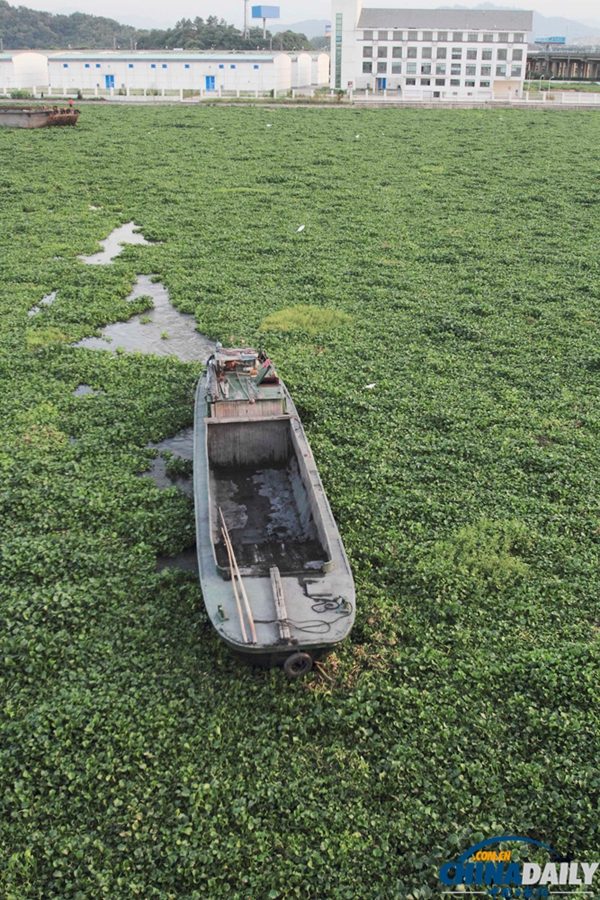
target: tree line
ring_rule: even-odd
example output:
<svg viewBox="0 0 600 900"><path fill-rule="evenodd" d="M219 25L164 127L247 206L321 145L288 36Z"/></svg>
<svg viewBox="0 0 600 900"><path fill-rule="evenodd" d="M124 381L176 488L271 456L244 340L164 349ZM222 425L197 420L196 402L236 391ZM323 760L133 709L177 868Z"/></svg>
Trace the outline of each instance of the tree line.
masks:
<svg viewBox="0 0 600 900"><path fill-rule="evenodd" d="M216 16L206 18L182 19L169 29L140 30L108 18L80 13L68 15L54 14L22 7L13 7L5 0L0 0L0 37L4 50L41 49L169 49L180 48L190 50L289 50L316 49L304 34L287 31L273 35L268 31L265 39L262 29L254 27L250 29L248 38L238 29Z"/></svg>

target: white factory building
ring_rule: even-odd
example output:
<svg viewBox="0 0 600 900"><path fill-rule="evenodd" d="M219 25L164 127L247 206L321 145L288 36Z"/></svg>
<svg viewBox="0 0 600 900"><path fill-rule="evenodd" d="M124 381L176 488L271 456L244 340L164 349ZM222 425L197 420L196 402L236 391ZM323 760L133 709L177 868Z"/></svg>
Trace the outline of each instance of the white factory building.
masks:
<svg viewBox="0 0 600 900"><path fill-rule="evenodd" d="M35 87L43 88L49 85L48 64L48 59L44 54L27 51L22 52L15 51L0 53L0 90L9 94L12 90L29 89Z"/></svg>
<svg viewBox="0 0 600 900"><path fill-rule="evenodd" d="M528 36L532 29L533 13L529 11L493 9L401 9L363 8L361 0L332 0L332 30L331 87L338 90L360 89L393 92L405 99L414 100L448 99L483 100L522 97L526 65Z"/></svg>
<svg viewBox="0 0 600 900"><path fill-rule="evenodd" d="M292 66L291 77L291 88L298 88L312 85L312 74L313 62L311 54L307 52L299 52L291 55Z"/></svg>
<svg viewBox="0 0 600 900"><path fill-rule="evenodd" d="M48 61L50 85L56 90L102 93L108 91L123 92L192 91L206 93L234 92L285 93L294 88L329 84L329 55L325 53L316 54L275 52L237 53L227 51L211 53L184 51L89 52L85 51L70 51L51 55Z"/></svg>
<svg viewBox="0 0 600 900"><path fill-rule="evenodd" d="M89 52L85 51L71 51L52 55L48 60L50 83L53 89L92 91L129 90L162 91L176 91L187 90L209 92L251 91L280 93L291 89L292 58L287 53L196 53L188 51Z"/></svg>

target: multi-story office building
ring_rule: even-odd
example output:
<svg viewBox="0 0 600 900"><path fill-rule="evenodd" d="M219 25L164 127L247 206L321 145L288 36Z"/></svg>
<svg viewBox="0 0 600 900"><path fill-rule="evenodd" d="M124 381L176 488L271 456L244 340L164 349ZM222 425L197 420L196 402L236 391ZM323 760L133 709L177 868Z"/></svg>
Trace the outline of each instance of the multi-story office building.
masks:
<svg viewBox="0 0 600 900"><path fill-rule="evenodd" d="M331 88L344 90L367 88L374 91L393 91L407 99L491 99L495 97L521 97L525 75L528 35L532 28L532 11L485 9L386 9L362 8L362 0L332 0L332 39Z"/></svg>

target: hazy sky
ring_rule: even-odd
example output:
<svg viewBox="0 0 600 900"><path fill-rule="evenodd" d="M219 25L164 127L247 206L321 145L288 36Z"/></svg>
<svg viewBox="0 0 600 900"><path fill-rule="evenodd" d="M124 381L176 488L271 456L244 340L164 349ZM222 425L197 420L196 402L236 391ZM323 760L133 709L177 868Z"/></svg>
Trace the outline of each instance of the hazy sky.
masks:
<svg viewBox="0 0 600 900"><path fill-rule="evenodd" d="M13 5L21 5L36 9L65 13L77 11L106 16L141 27L146 26L167 27L182 17L206 16L216 14L239 27L243 21L243 0L172 0L168 4L156 0L83 0L21 0L8 0ZM515 8L534 9L546 16L563 16L573 19L595 19L600 21L600 6L597 0L536 0L530 4L515 2ZM307 19L329 19L331 6L329 0L280 0L281 23L290 23ZM370 7L392 7L433 8L453 5L452 0L417 0L413 3L403 3L392 0L365 0L364 5ZM462 6L475 6L477 1L462 0ZM249 6L255 5L256 0L250 0ZM496 0L497 5L503 5L501 0ZM506 5L513 5L508 1Z"/></svg>

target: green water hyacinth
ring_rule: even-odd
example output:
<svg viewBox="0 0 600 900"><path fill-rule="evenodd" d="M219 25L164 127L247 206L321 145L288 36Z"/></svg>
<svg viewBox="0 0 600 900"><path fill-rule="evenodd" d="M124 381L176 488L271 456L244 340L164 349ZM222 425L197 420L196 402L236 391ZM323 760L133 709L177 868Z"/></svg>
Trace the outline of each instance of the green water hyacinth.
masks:
<svg viewBox="0 0 600 900"><path fill-rule="evenodd" d="M76 129L0 130L3 233L0 288L0 896L6 900L421 900L439 894L439 867L478 841L501 834L529 835L576 861L598 860L600 476L600 183L598 179L600 119L594 111L164 107L93 106L84 109ZM147 300L126 301L140 274L157 276L180 311L195 315L198 330L227 345L259 342L277 366L298 407L353 568L357 589L357 622L349 640L305 683L288 683L281 671L256 672L231 659L206 619L196 573L155 564L194 544L193 500L175 486L161 490L146 476L158 443L191 426L200 361L73 347L74 342L147 310ZM113 228L134 221L150 244L129 246L108 266L84 265L77 255L94 254ZM264 328L271 316L298 309L334 314L339 328ZM56 301L27 314L54 290ZM98 392L73 396L80 384Z"/></svg>

